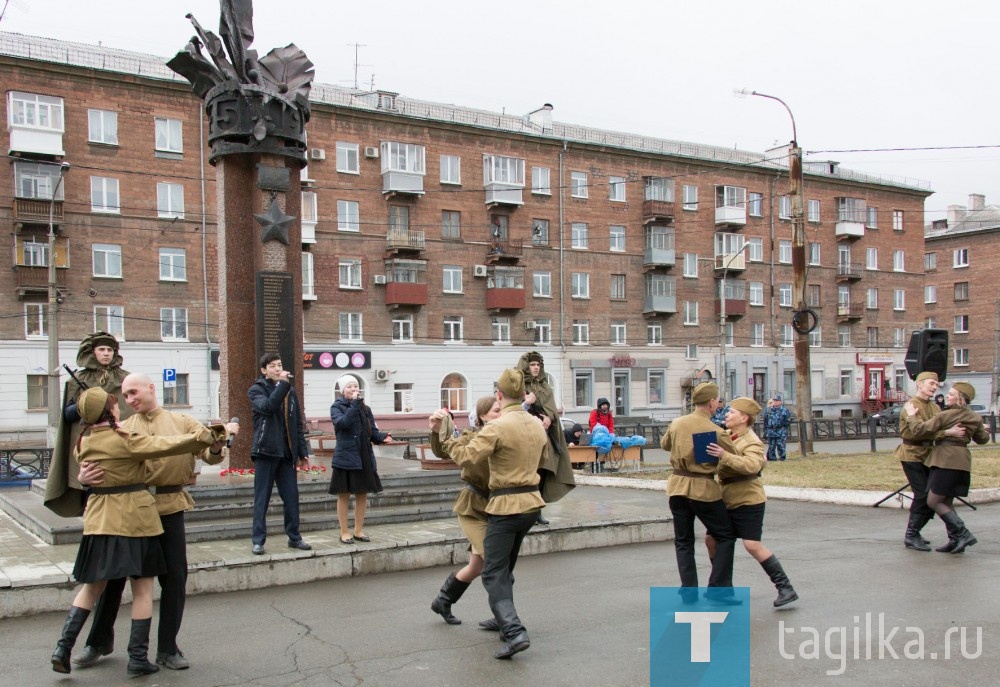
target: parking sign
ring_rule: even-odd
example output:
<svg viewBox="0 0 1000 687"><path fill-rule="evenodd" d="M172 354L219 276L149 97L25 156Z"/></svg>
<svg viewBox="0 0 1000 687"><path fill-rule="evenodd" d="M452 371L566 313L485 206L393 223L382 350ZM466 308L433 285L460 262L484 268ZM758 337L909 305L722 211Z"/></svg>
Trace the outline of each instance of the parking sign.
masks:
<svg viewBox="0 0 1000 687"><path fill-rule="evenodd" d="M163 368L163 388L176 388L176 368Z"/></svg>

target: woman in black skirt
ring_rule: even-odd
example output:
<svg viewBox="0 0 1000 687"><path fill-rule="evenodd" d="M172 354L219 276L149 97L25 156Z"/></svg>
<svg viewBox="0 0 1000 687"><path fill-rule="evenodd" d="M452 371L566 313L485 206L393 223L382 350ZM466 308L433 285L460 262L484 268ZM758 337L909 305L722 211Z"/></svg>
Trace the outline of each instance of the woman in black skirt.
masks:
<svg viewBox="0 0 1000 687"><path fill-rule="evenodd" d="M336 444L333 459L333 472L329 493L338 495L337 508L341 543L350 545L357 541L369 542L370 538L363 532L368 493L378 493L383 490L378 473L372 444L389 444L393 441L389 433L379 431L370 408L364 404L358 379L351 375L345 375L336 383L342 395L336 399L330 410L336 437ZM348 518L351 494L355 495L355 512L353 537L348 527Z"/></svg>
<svg viewBox="0 0 1000 687"><path fill-rule="evenodd" d="M144 460L200 451L207 446L220 450L226 437L225 430L203 428L187 436L133 436L118 429L119 409L116 397L96 386L83 391L78 400L78 411L85 427L77 443L77 460L99 463L104 472L103 485L93 488L85 508L83 533L72 576L83 585L75 597L51 660L53 671L70 674L71 650L81 629L108 580L129 577L133 594L131 631L128 647L128 676L156 673L160 668L148 661L148 640L151 621L153 577L167 571L157 535L164 533L154 499L146 487Z"/></svg>
<svg viewBox="0 0 1000 687"><path fill-rule="evenodd" d="M939 515L945 524L949 540L945 545L935 548L937 552L962 553L968 547L977 543L977 539L967 528L953 507L954 498L968 496L971 480L971 453L968 448L970 440L982 445L989 441L989 435L983 426L982 417L967 406L975 397L975 389L966 382L955 382L945 397L946 409L922 423L916 415L917 409L912 403L908 402L901 417L914 433L933 433L958 425L964 426L965 432L962 438L939 435L930 454L927 504Z"/></svg>

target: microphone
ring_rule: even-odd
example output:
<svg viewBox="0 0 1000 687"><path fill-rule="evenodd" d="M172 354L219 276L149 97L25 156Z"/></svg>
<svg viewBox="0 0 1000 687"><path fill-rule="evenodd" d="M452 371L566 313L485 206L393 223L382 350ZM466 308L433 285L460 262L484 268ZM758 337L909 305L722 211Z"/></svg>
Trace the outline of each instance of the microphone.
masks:
<svg viewBox="0 0 1000 687"><path fill-rule="evenodd" d="M293 375L290 373L288 373L286 381L288 381L290 383L293 379Z"/></svg>
<svg viewBox="0 0 1000 687"><path fill-rule="evenodd" d="M236 434L230 433L226 442L226 447L230 449ZM230 423L234 423L239 424L239 418L234 416L230 419Z"/></svg>

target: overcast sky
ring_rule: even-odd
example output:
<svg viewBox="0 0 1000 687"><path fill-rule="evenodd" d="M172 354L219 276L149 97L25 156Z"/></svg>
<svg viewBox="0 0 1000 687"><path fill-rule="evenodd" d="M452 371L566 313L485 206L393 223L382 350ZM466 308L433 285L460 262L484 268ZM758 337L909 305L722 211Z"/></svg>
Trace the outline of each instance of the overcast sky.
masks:
<svg viewBox="0 0 1000 687"><path fill-rule="evenodd" d="M935 192L925 204L929 220L943 216L948 204L966 205L969 193L985 193L988 203L1000 205L1000 148L874 152L815 152L862 149L999 146L996 34L1000 21L1000 3L986 0L846 0L823 4L806 1L733 1L618 0L610 3L552 0L481 2L474 0L391 0L344 2L333 0L256 0L254 48L261 54L294 41L316 65L316 82L354 86L357 42L357 82L414 98L521 115L552 102L556 121L760 152L791 139L791 122L780 104L760 98L735 98L732 89L746 87L780 97L791 107L807 160L837 160L851 169L930 182ZM184 46L193 31L184 15L191 11L205 28L218 30L218 0L0 0L0 30L104 45L170 57Z"/></svg>

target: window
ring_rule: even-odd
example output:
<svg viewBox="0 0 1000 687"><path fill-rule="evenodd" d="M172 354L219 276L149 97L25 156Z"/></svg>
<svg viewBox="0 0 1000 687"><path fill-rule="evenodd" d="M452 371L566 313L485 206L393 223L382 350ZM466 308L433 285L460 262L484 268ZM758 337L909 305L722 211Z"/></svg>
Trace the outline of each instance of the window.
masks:
<svg viewBox="0 0 1000 687"><path fill-rule="evenodd" d="M969 282L958 282L954 284L954 301L964 301L969 300Z"/></svg>
<svg viewBox="0 0 1000 687"><path fill-rule="evenodd" d="M613 345L627 345L627 323L623 320L614 320L611 322L610 337L610 343Z"/></svg>
<svg viewBox="0 0 1000 687"><path fill-rule="evenodd" d="M610 225L610 250L613 252L625 252L625 226L617 225Z"/></svg>
<svg viewBox="0 0 1000 687"><path fill-rule="evenodd" d="M546 167L532 167L532 193L539 195L551 195L550 169Z"/></svg>
<svg viewBox="0 0 1000 687"><path fill-rule="evenodd" d="M542 345L551 345L551 328L552 330L551 319L536 319L535 324L534 343Z"/></svg>
<svg viewBox="0 0 1000 687"><path fill-rule="evenodd" d="M894 289L893 298L893 309L896 311L905 311L905 289Z"/></svg>
<svg viewBox="0 0 1000 687"><path fill-rule="evenodd" d="M609 198L611 201L622 202L626 202L626 191L625 178L618 176L609 176Z"/></svg>
<svg viewBox="0 0 1000 687"><path fill-rule="evenodd" d="M792 217L792 210L791 195L784 195L779 197L779 219L790 220Z"/></svg>
<svg viewBox="0 0 1000 687"><path fill-rule="evenodd" d="M91 177L91 206L92 212L105 213L120 213L119 182L117 178Z"/></svg>
<svg viewBox="0 0 1000 687"><path fill-rule="evenodd" d="M689 211L698 211L698 190L697 186L691 185L682 185L682 196L683 200L682 209Z"/></svg>
<svg viewBox="0 0 1000 687"><path fill-rule="evenodd" d="M685 359L692 360L697 360L699 356L698 344L687 344L685 348Z"/></svg>
<svg viewBox="0 0 1000 687"><path fill-rule="evenodd" d="M336 170L343 173L360 174L359 159L359 145L355 143L351 143L338 141L336 144Z"/></svg>
<svg viewBox="0 0 1000 687"><path fill-rule="evenodd" d="M594 376L592 371L586 370L574 370L574 402L577 408L591 408L593 404L593 390Z"/></svg>
<svg viewBox="0 0 1000 687"><path fill-rule="evenodd" d="M27 386L27 410L42 410L48 408L48 375L34 375L30 374L26 376Z"/></svg>
<svg viewBox="0 0 1000 687"><path fill-rule="evenodd" d="M793 346L794 338L792 324L782 324L780 331L780 338L779 345L782 347L789 347Z"/></svg>
<svg viewBox="0 0 1000 687"><path fill-rule="evenodd" d="M815 348L821 347L822 343L821 327L817 326L813 331L809 333L809 346Z"/></svg>
<svg viewBox="0 0 1000 687"><path fill-rule="evenodd" d="M925 304L936 303L937 301L937 285L925 285L924 290L925 291L924 300Z"/></svg>
<svg viewBox="0 0 1000 687"><path fill-rule="evenodd" d="M398 205L389 205L389 235L393 236L406 237L409 231L409 207Z"/></svg>
<svg viewBox="0 0 1000 687"><path fill-rule="evenodd" d="M315 283L314 256L311 252L302 251L302 291L304 299L312 300L316 300Z"/></svg>
<svg viewBox="0 0 1000 687"><path fill-rule="evenodd" d="M408 413L413 411L413 383L395 383L393 387L394 413Z"/></svg>
<svg viewBox="0 0 1000 687"><path fill-rule="evenodd" d="M626 274L610 274L610 296L611 300L624 300L626 297L625 292L626 278Z"/></svg>
<svg viewBox="0 0 1000 687"><path fill-rule="evenodd" d="M484 185L503 184L524 187L525 159L491 155L484 155Z"/></svg>
<svg viewBox="0 0 1000 687"><path fill-rule="evenodd" d="M441 385L441 406L451 411L456 412L468 410L468 404L467 400L468 394L467 382L463 376L457 373L451 373L444 378Z"/></svg>
<svg viewBox="0 0 1000 687"><path fill-rule="evenodd" d="M382 165L382 172L399 172L408 174L421 175L425 174L425 147L422 145L392 141L383 141L381 145Z"/></svg>
<svg viewBox="0 0 1000 687"><path fill-rule="evenodd" d="M838 325L838 346L847 348L851 346L851 329L850 325Z"/></svg>
<svg viewBox="0 0 1000 687"><path fill-rule="evenodd" d="M657 322L658 323L647 323L647 345L655 346L659 346L663 344L662 324Z"/></svg>
<svg viewBox="0 0 1000 687"><path fill-rule="evenodd" d="M318 222L318 204L317 193L313 191L301 191L301 201L302 223L310 223L314 225Z"/></svg>
<svg viewBox="0 0 1000 687"><path fill-rule="evenodd" d="M186 281L186 251L182 248L159 248L159 272L160 280L167 281Z"/></svg>
<svg viewBox="0 0 1000 687"><path fill-rule="evenodd" d="M879 347L878 339L879 340L877 327L868 327L866 331L867 347Z"/></svg>
<svg viewBox="0 0 1000 687"><path fill-rule="evenodd" d="M442 213L441 232L442 238L451 239L459 239L461 236L461 213L457 211L443 210Z"/></svg>
<svg viewBox="0 0 1000 687"><path fill-rule="evenodd" d="M937 328L936 321L936 317L927 317L925 320L925 328Z"/></svg>
<svg viewBox="0 0 1000 687"><path fill-rule="evenodd" d="M44 267L48 266L48 243L37 242L31 238L27 238L23 243L21 264L27 267Z"/></svg>
<svg viewBox="0 0 1000 687"><path fill-rule="evenodd" d="M64 132L63 113L63 98L20 92L12 91L8 93L9 110L8 115L11 126L45 129L60 132Z"/></svg>
<svg viewBox="0 0 1000 687"><path fill-rule="evenodd" d="M892 227L894 231L903 231L904 227L904 212L901 210L893 210L892 215Z"/></svg>
<svg viewBox="0 0 1000 687"><path fill-rule="evenodd" d="M818 200L811 199L807 201L807 221L814 223L820 223L820 201Z"/></svg>
<svg viewBox="0 0 1000 687"><path fill-rule="evenodd" d="M493 239L497 241L506 241L509 234L509 218L507 215L495 214L491 214L491 223L490 234Z"/></svg>
<svg viewBox="0 0 1000 687"><path fill-rule="evenodd" d="M853 396L853 370L849 368L839 369L839 392L840 396Z"/></svg>
<svg viewBox="0 0 1000 687"><path fill-rule="evenodd" d="M729 322L726 322L724 327L723 334L724 345L731 347L733 346L733 336L734 332L733 323Z"/></svg>
<svg viewBox="0 0 1000 687"><path fill-rule="evenodd" d="M121 246L114 244L93 244L92 248L93 266L93 276L97 277L122 278L122 263Z"/></svg>
<svg viewBox="0 0 1000 687"><path fill-rule="evenodd" d="M674 180L664 177L644 177L644 200L649 201L674 202Z"/></svg>
<svg viewBox="0 0 1000 687"><path fill-rule="evenodd" d="M845 285L838 285L838 306L849 306L851 301L850 300L850 287Z"/></svg>
<svg viewBox="0 0 1000 687"><path fill-rule="evenodd" d="M392 343L413 343L413 315L406 315L404 316L394 316L392 320Z"/></svg>
<svg viewBox="0 0 1000 687"><path fill-rule="evenodd" d="M460 316L445 316L443 323L443 340L447 343L459 343L463 342L463 318Z"/></svg>
<svg viewBox="0 0 1000 687"><path fill-rule="evenodd" d="M779 284L779 307L792 307L792 284L788 283Z"/></svg>
<svg viewBox="0 0 1000 687"><path fill-rule="evenodd" d="M846 197L836 197L837 217L837 222L851 222L864 223L867 218L866 203L863 199Z"/></svg>
<svg viewBox="0 0 1000 687"><path fill-rule="evenodd" d="M55 190L55 200L64 200L65 185L58 183L62 166L56 164L34 163L14 160L15 196L19 198L47 200L53 199L53 194Z"/></svg>
<svg viewBox="0 0 1000 687"><path fill-rule="evenodd" d="M698 275L698 258L697 254L689 253L685 253L683 256L683 277L687 277L696 278Z"/></svg>
<svg viewBox="0 0 1000 687"><path fill-rule="evenodd" d="M821 259L821 244L817 242L810 242L808 246L808 253L809 265L820 265Z"/></svg>
<svg viewBox="0 0 1000 687"><path fill-rule="evenodd" d="M535 218L532 222L532 245L548 245L549 241L549 220Z"/></svg>
<svg viewBox="0 0 1000 687"><path fill-rule="evenodd" d="M511 344L510 321L510 317L491 317L492 342L495 344Z"/></svg>
<svg viewBox="0 0 1000 687"><path fill-rule="evenodd" d="M746 250L746 255L751 262L763 262L763 239L760 237L751 237L746 240L749 246Z"/></svg>
<svg viewBox="0 0 1000 687"><path fill-rule="evenodd" d="M763 217L763 194L758 192L749 192L748 209L748 214L753 217Z"/></svg>
<svg viewBox="0 0 1000 687"><path fill-rule="evenodd" d="M186 308L160 308L161 339L165 341L170 341L179 340L186 341L188 337L187 323L188 321Z"/></svg>
<svg viewBox="0 0 1000 687"><path fill-rule="evenodd" d="M878 217L878 212L876 207L867 207L867 216L866 227L874 229L878 227L877 219Z"/></svg>
<svg viewBox="0 0 1000 687"><path fill-rule="evenodd" d="M684 316L683 325L698 325L698 307L699 303L696 301L684 301L683 305L684 309Z"/></svg>
<svg viewBox="0 0 1000 687"><path fill-rule="evenodd" d="M878 292L876 288L867 288L866 293L866 308L870 310L874 310L878 309Z"/></svg>
<svg viewBox="0 0 1000 687"><path fill-rule="evenodd" d="M339 288L344 289L362 289L362 260L354 258L340 258L338 262L339 272Z"/></svg>
<svg viewBox="0 0 1000 687"><path fill-rule="evenodd" d="M25 305L25 334L27 339L48 339L47 316L47 304L43 303L31 303Z"/></svg>
<svg viewBox="0 0 1000 687"><path fill-rule="evenodd" d="M746 209L746 189L742 187L730 186L716 186L716 208L733 208L742 211Z"/></svg>
<svg viewBox="0 0 1000 687"><path fill-rule="evenodd" d="M362 313L341 312L339 316L340 336L341 341L362 341Z"/></svg>
<svg viewBox="0 0 1000 687"><path fill-rule="evenodd" d="M764 287L763 282L749 282L749 290L748 301L750 306L764 306Z"/></svg>
<svg viewBox="0 0 1000 687"><path fill-rule="evenodd" d="M104 110L88 109L88 142L110 145L118 145L117 124L117 112Z"/></svg>
<svg viewBox="0 0 1000 687"><path fill-rule="evenodd" d="M893 271L898 272L905 272L905 265L904 250L893 250Z"/></svg>
<svg viewBox="0 0 1000 687"><path fill-rule="evenodd" d="M155 151L160 152L179 154L183 152L182 134L182 120L162 118L154 118L155 122Z"/></svg>
<svg viewBox="0 0 1000 687"><path fill-rule="evenodd" d="M102 305L94 307L94 331L105 331L114 335L120 340L124 340L124 310L121 306Z"/></svg>
<svg viewBox="0 0 1000 687"><path fill-rule="evenodd" d="M337 204L338 220L338 231L360 232L359 203L356 201L338 200Z"/></svg>
<svg viewBox="0 0 1000 687"><path fill-rule="evenodd" d="M969 251L967 247L953 250L953 267L957 268L969 266Z"/></svg>
<svg viewBox="0 0 1000 687"><path fill-rule="evenodd" d="M443 293L463 293L462 266L444 265L442 274L443 276L442 287Z"/></svg>
<svg viewBox="0 0 1000 687"><path fill-rule="evenodd" d="M953 348L953 362L954 366L959 367L969 366L969 348Z"/></svg>
<svg viewBox="0 0 1000 687"><path fill-rule="evenodd" d="M588 185L587 174L584 172L571 172L571 185L570 183L571 196L575 198L588 198Z"/></svg>
<svg viewBox="0 0 1000 687"><path fill-rule="evenodd" d="M166 183L157 183L157 203L158 217L165 218L184 218L184 188L182 184Z"/></svg>
<svg viewBox="0 0 1000 687"><path fill-rule="evenodd" d="M589 273L573 272L571 276L571 297L574 298L584 299L589 298Z"/></svg>
<svg viewBox="0 0 1000 687"><path fill-rule="evenodd" d="M866 268L870 270L878 270L878 247L868 247L866 250Z"/></svg>
<svg viewBox="0 0 1000 687"><path fill-rule="evenodd" d="M954 318L954 333L969 333L969 315L956 315Z"/></svg>
<svg viewBox="0 0 1000 687"><path fill-rule="evenodd" d="M822 307L821 288L821 284L808 284L807 287L807 299L806 297L807 306L811 308L817 308Z"/></svg>
<svg viewBox="0 0 1000 687"><path fill-rule="evenodd" d="M893 331L893 347L898 348L904 348L907 344L907 329L896 327Z"/></svg>
<svg viewBox="0 0 1000 687"><path fill-rule="evenodd" d="M763 347L764 343L765 325L762 323L754 323L751 327L751 332L750 347Z"/></svg>
<svg viewBox="0 0 1000 687"><path fill-rule="evenodd" d="M778 262L784 264L791 264L792 260L792 243L788 240L779 240Z"/></svg>
<svg viewBox="0 0 1000 687"><path fill-rule="evenodd" d="M551 273L546 271L547 272L533 272L533 297L551 297Z"/></svg>
<svg viewBox="0 0 1000 687"><path fill-rule="evenodd" d="M649 370L648 375L648 405L661 405L665 404L666 376L664 370Z"/></svg>
<svg viewBox="0 0 1000 687"><path fill-rule="evenodd" d="M925 271L936 271L937 254L932 252L933 253L925 253L924 257Z"/></svg>
<svg viewBox="0 0 1000 687"><path fill-rule="evenodd" d="M460 156L440 155L440 180L442 184L450 184L461 185L461 165Z"/></svg>
<svg viewBox="0 0 1000 687"><path fill-rule="evenodd" d="M573 337L571 342L575 345L589 345L589 320L573 320L572 327Z"/></svg>
<svg viewBox="0 0 1000 687"><path fill-rule="evenodd" d="M572 223L571 228L571 247L577 249L586 249L588 246L588 225L585 223Z"/></svg>

